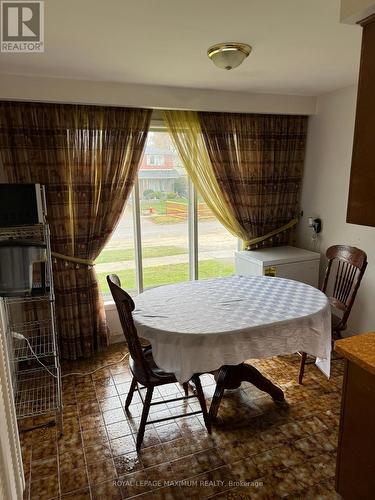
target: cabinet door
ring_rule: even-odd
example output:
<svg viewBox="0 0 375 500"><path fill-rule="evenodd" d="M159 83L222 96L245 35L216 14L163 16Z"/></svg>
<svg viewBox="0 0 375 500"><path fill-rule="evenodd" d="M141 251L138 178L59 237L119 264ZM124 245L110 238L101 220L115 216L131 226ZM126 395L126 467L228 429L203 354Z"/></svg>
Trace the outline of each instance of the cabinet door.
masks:
<svg viewBox="0 0 375 500"><path fill-rule="evenodd" d="M347 222L362 225L375 226L375 100L375 16L372 16L363 26L362 48L358 91L356 117L352 161L347 216Z"/></svg>
<svg viewBox="0 0 375 500"><path fill-rule="evenodd" d="M347 361L343 387L342 407L340 425L337 457L336 480L336 490L344 500L365 500L374 498L375 486L375 462L374 458L375 440L374 426L375 418L375 375L363 369L351 361Z"/></svg>
<svg viewBox="0 0 375 500"><path fill-rule="evenodd" d="M302 282L318 288L319 268L319 263L318 259L313 261L305 261L287 264L276 265L276 276L278 277L290 279Z"/></svg>
<svg viewBox="0 0 375 500"><path fill-rule="evenodd" d="M249 259L243 258L239 256L236 256L235 261L235 274L245 276L262 276L263 272L262 262L255 262Z"/></svg>

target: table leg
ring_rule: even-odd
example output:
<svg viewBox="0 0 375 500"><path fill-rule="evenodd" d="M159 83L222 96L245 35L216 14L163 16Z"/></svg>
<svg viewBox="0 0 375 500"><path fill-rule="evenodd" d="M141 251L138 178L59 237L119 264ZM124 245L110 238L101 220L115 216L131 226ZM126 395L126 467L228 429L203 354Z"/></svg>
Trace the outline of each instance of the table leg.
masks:
<svg viewBox="0 0 375 500"><path fill-rule="evenodd" d="M209 412L209 416L213 421L216 417L225 388L226 389L234 389L240 387L242 381L248 381L264 392L268 393L275 401L280 402L284 401L284 394L282 390L265 377L254 367L248 364L242 363L238 365L225 365L221 367L216 377L217 382L215 392L213 396Z"/></svg>

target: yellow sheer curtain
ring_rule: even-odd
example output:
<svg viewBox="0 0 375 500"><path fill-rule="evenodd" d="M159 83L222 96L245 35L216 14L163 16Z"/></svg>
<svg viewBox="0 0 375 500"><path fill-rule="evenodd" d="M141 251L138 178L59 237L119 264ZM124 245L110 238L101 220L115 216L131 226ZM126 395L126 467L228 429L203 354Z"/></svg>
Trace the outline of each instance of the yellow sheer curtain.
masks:
<svg viewBox="0 0 375 500"><path fill-rule="evenodd" d="M245 241L247 240L246 234L238 222L232 209L226 202L215 176L202 134L200 123L197 113L192 111L176 111L164 110L163 115L174 144L195 187L199 192L208 206L228 231Z"/></svg>

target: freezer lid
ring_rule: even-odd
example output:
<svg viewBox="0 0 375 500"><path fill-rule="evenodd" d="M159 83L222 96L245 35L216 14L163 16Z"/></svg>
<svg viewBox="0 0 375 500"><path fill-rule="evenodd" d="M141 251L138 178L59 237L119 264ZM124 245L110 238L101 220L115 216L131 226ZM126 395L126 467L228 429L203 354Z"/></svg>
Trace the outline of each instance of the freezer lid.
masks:
<svg viewBox="0 0 375 500"><path fill-rule="evenodd" d="M291 246L282 246L278 247L265 248L259 250L241 251L235 252L236 258L247 260L257 264L262 263L263 266L267 266L315 260L320 260L320 255L319 253Z"/></svg>

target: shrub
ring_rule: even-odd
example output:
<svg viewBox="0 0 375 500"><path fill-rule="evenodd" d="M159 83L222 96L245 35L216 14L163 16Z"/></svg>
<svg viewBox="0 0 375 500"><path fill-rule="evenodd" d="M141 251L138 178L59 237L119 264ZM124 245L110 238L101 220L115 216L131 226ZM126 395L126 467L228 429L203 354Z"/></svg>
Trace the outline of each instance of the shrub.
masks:
<svg viewBox="0 0 375 500"><path fill-rule="evenodd" d="M166 193L164 192L159 191L155 191L155 198L159 200L165 200L166 198Z"/></svg>
<svg viewBox="0 0 375 500"><path fill-rule="evenodd" d="M154 198L155 196L155 191L151 189L145 189L143 193L143 198L149 200Z"/></svg>
<svg viewBox="0 0 375 500"><path fill-rule="evenodd" d="M182 176L174 180L174 189L177 194L182 197L184 197L187 195L188 187L187 177L186 176Z"/></svg>

